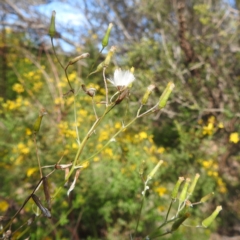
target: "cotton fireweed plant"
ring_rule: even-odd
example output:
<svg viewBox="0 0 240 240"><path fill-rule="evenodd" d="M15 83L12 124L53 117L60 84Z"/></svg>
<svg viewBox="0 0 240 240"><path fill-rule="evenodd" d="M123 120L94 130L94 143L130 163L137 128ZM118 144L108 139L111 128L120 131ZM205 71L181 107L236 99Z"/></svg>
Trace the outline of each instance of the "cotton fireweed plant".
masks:
<svg viewBox="0 0 240 240"><path fill-rule="evenodd" d="M61 163L61 158L54 166L42 166L40 157L39 157L36 137L39 132L43 117L48 113L45 109L41 109L40 113L33 126L34 137L37 159L36 165L39 167L39 181L16 213L5 226L2 227L0 231L3 239L9 239L14 238L17 231L19 236L19 230L26 226L27 227L33 223L36 217L42 216L48 218L52 218L52 202L56 198L60 191L65 191L64 188L71 179L72 181L65 194L69 196L76 186L79 175L84 169L84 163L91 160L101 152L120 134L140 118L159 111L165 107L170 96L174 88L174 84L169 82L156 104L143 112L142 107L147 104L149 98L155 87L153 84L147 88L139 104L139 107L134 116L129 122L123 122L119 130L98 150L93 154L84 159L82 153L93 133L97 133L97 129L111 110L117 107L125 99L129 97L130 93L134 91L134 82L138 80L134 75L134 67L129 70L116 69L109 78L106 78L106 72L116 51L116 47L112 46L106 56L105 60L98 65L95 69L86 76L90 81L90 76L101 72L105 89L105 98L101 102L105 107L104 112L100 114L95 109L96 104L94 98L98 92L93 88L87 88L82 82L81 90L92 99L92 103L95 120L85 135L80 137L79 131L77 125L76 109L75 98L79 92L79 89L74 89L69 80L68 71L68 67L82 59L90 57L89 53L84 53L72 59L64 66L60 61L54 47L53 40L56 32L55 27L55 10L52 15L49 33L54 54L65 73L69 88L63 97L66 97L70 95L74 95L74 111L77 141L78 147L73 161L69 163ZM190 209L194 206L205 202L212 196L212 192L198 201L200 202L191 203L189 199L194 191L198 178L201 176L197 173L190 185L190 178L185 179L180 177L175 186L172 192L170 204L164 221L156 230L144 237L146 240L159 238L175 231L190 217ZM136 222L136 226L128 238L135 239L138 234L138 227L146 197L146 193L149 189L149 183L163 163L162 159L146 177L144 171L138 171L143 181L142 199L140 204L139 213ZM18 229L14 229L14 221L31 198L37 209L29 220L22 224ZM65 173L63 184L57 188L54 194L50 194L48 182L57 170L63 170ZM221 210L221 206L218 206L211 216L203 220L201 224L195 227L208 227ZM108 44L112 24L110 24L104 37L102 43L102 51ZM37 195L43 185L43 191L46 201L42 201ZM114 94L109 97L109 84L113 86L115 90ZM44 173L46 168L53 168L47 175ZM184 183L181 191L179 195L179 189L182 182ZM176 210L172 210L173 205L177 205Z"/></svg>

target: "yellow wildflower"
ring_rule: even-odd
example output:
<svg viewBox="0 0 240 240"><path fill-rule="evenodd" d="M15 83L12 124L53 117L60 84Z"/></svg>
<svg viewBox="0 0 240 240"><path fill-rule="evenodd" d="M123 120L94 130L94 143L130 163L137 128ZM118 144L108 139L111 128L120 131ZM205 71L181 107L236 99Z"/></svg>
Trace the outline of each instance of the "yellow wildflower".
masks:
<svg viewBox="0 0 240 240"><path fill-rule="evenodd" d="M37 169L39 168L33 167L35 168L30 168L28 169L26 174L28 178L29 177L32 176L33 173L39 170Z"/></svg>
<svg viewBox="0 0 240 240"><path fill-rule="evenodd" d="M213 133L214 127L213 123L208 123L206 127L205 125L203 128L203 135L212 135Z"/></svg>
<svg viewBox="0 0 240 240"><path fill-rule="evenodd" d="M24 92L24 89L22 85L23 84L15 83L12 88L13 90L14 91L18 93L20 93Z"/></svg>
<svg viewBox="0 0 240 240"><path fill-rule="evenodd" d="M157 149L157 153L161 153L160 154L164 152L165 150L165 148L164 147L160 147Z"/></svg>
<svg viewBox="0 0 240 240"><path fill-rule="evenodd" d="M123 125L119 122L117 122L116 121L115 126L116 129L120 129L122 126Z"/></svg>
<svg viewBox="0 0 240 240"><path fill-rule="evenodd" d="M219 192L224 193L228 192L227 191L226 185L220 177L219 177L217 181Z"/></svg>
<svg viewBox="0 0 240 240"><path fill-rule="evenodd" d="M76 80L77 76L76 72L73 72L68 75L69 81L71 81Z"/></svg>
<svg viewBox="0 0 240 240"><path fill-rule="evenodd" d="M93 160L95 162L97 162L101 159L98 157L94 157Z"/></svg>
<svg viewBox="0 0 240 240"><path fill-rule="evenodd" d="M78 149L78 144L76 143L72 143L72 148L74 149Z"/></svg>
<svg viewBox="0 0 240 240"><path fill-rule="evenodd" d="M82 109L81 109L78 111L78 115L83 118L86 117L87 117L88 113L86 110Z"/></svg>
<svg viewBox="0 0 240 240"><path fill-rule="evenodd" d="M167 191L168 190L164 187L158 187L155 189L156 190L154 191L158 193L160 197L164 195Z"/></svg>
<svg viewBox="0 0 240 240"><path fill-rule="evenodd" d="M32 71L30 71L27 75L29 78L33 77L35 73Z"/></svg>
<svg viewBox="0 0 240 240"><path fill-rule="evenodd" d="M86 168L89 166L89 161L84 162L82 165L85 169Z"/></svg>
<svg viewBox="0 0 240 240"><path fill-rule="evenodd" d="M211 116L208 118L208 122L214 124L215 122L215 116Z"/></svg>
<svg viewBox="0 0 240 240"><path fill-rule="evenodd" d="M59 105L63 103L63 99L61 97L57 97L56 99L55 97L54 103L57 105Z"/></svg>
<svg viewBox="0 0 240 240"><path fill-rule="evenodd" d="M1 200L0 203L0 211L3 212L4 212L8 209L9 205L7 201L3 200Z"/></svg>
<svg viewBox="0 0 240 240"><path fill-rule="evenodd" d="M32 134L32 133L31 129L27 128L26 129L25 133L26 131L26 135L28 135L28 136Z"/></svg>
<svg viewBox="0 0 240 240"><path fill-rule="evenodd" d="M224 126L222 122L221 121L218 125L218 128L224 128Z"/></svg>
<svg viewBox="0 0 240 240"><path fill-rule="evenodd" d="M31 151L30 150L25 144L21 143L20 142L17 146L19 151L21 151L19 152L23 154L27 154Z"/></svg>
<svg viewBox="0 0 240 240"><path fill-rule="evenodd" d="M33 85L32 91L33 90L35 92L37 92L42 88L43 84L42 82L35 82Z"/></svg>
<svg viewBox="0 0 240 240"><path fill-rule="evenodd" d="M162 212L165 211L165 207L162 205L163 206L159 206L156 208L160 211L158 212Z"/></svg>
<svg viewBox="0 0 240 240"><path fill-rule="evenodd" d="M140 131L139 135L138 133L140 140L148 138L147 137L147 133L142 131L141 133Z"/></svg>
<svg viewBox="0 0 240 240"><path fill-rule="evenodd" d="M111 157L113 156L113 152L111 148L108 148L104 149L104 154L105 154Z"/></svg>
<svg viewBox="0 0 240 240"><path fill-rule="evenodd" d="M203 160L202 162L202 166L207 169L208 167L209 169L212 165L212 161L210 160Z"/></svg>
<svg viewBox="0 0 240 240"><path fill-rule="evenodd" d="M231 133L229 137L229 142L238 143L239 141L239 136L237 132L233 132L235 133Z"/></svg>

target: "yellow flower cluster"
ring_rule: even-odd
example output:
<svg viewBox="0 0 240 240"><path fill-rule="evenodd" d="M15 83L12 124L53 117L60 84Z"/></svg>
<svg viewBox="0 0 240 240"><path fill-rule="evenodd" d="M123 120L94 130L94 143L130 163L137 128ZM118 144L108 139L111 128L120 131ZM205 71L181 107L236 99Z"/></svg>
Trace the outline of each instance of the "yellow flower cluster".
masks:
<svg viewBox="0 0 240 240"><path fill-rule="evenodd" d="M210 136L214 134L218 128L224 128L224 126L222 122L216 123L216 119L215 116L210 116L208 119L207 123L203 126L202 130L202 134L204 135L208 135ZM201 125L203 122L204 121L200 120L197 122Z"/></svg>
<svg viewBox="0 0 240 240"><path fill-rule="evenodd" d="M214 178L217 183L219 191L219 192L224 193L227 191L226 186L226 185L223 181L221 177L219 176L218 171L218 167L219 169L217 162L212 159L207 159L209 160L199 160L199 161L202 166L206 171L208 176Z"/></svg>
<svg viewBox="0 0 240 240"><path fill-rule="evenodd" d="M18 96L16 100L7 100L6 102L2 103L2 106L4 110L7 110L12 111L20 109L23 106L29 106L29 104L30 104L28 100L22 100L24 99L20 96Z"/></svg>
<svg viewBox="0 0 240 240"><path fill-rule="evenodd" d="M68 122L63 122L63 121L59 123L58 126L60 134L65 136L67 138L72 138L76 139L77 135L76 136L76 131L72 129L69 129L69 127Z"/></svg>
<svg viewBox="0 0 240 240"><path fill-rule="evenodd" d="M12 86L13 91L17 92L19 94L23 92L24 92L24 86L23 88L22 84L16 83Z"/></svg>
<svg viewBox="0 0 240 240"><path fill-rule="evenodd" d="M17 146L18 152L21 154L28 154L30 151L29 147L27 146L23 143L19 143Z"/></svg>

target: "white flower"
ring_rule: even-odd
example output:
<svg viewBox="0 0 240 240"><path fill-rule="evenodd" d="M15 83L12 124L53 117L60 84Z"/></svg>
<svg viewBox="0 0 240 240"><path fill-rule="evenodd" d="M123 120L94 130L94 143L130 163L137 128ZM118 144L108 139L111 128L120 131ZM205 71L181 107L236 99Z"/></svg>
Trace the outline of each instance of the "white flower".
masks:
<svg viewBox="0 0 240 240"><path fill-rule="evenodd" d="M122 88L126 87L134 81L135 79L134 75L128 70L127 71L123 71L120 69L116 69L114 73L114 77L110 79L108 79L110 83L111 83L118 88Z"/></svg>

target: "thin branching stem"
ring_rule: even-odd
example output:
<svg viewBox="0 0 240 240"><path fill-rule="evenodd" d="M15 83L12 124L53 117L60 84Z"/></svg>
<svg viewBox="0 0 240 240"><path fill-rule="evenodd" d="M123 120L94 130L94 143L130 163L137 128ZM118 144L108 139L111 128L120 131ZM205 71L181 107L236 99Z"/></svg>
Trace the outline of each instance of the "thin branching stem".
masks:
<svg viewBox="0 0 240 240"><path fill-rule="evenodd" d="M75 128L76 129L77 141L78 145L80 145L80 140L78 128L77 121L76 107L76 103L75 94L74 97L74 114Z"/></svg>
<svg viewBox="0 0 240 240"><path fill-rule="evenodd" d="M43 177L41 164L40 161L39 157L37 144L36 139L36 134L34 134L34 141L36 153L38 163L40 175L41 179Z"/></svg>
<svg viewBox="0 0 240 240"><path fill-rule="evenodd" d="M105 88L106 94L106 108L108 105L108 90L106 78L105 73L106 71L106 67L104 67L103 70L103 76Z"/></svg>
<svg viewBox="0 0 240 240"><path fill-rule="evenodd" d="M134 240L135 235L136 237L138 227L139 225L140 220L143 207L145 198L145 194L142 198L141 204L138 216L136 225L135 230L133 236L133 240Z"/></svg>
<svg viewBox="0 0 240 240"><path fill-rule="evenodd" d="M56 53L55 47L53 43L53 39L51 36L51 42L54 54L58 62L64 71L65 72L65 76L66 76L70 89L71 92L75 92L74 91L70 83L67 72L67 69L69 65L68 64L66 68L64 68L64 67L60 60L59 59L57 54Z"/></svg>

